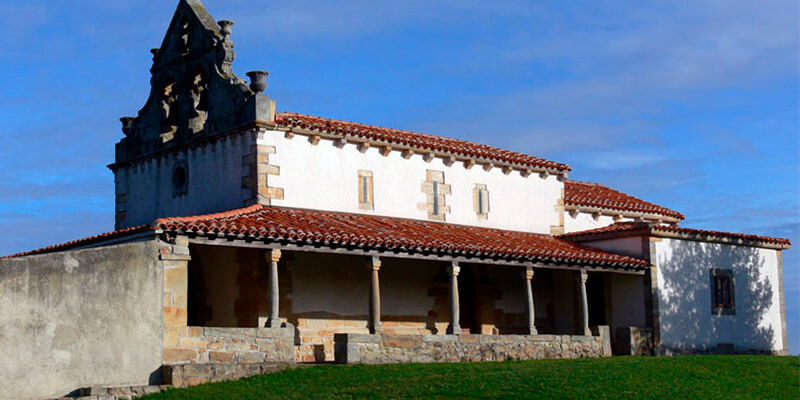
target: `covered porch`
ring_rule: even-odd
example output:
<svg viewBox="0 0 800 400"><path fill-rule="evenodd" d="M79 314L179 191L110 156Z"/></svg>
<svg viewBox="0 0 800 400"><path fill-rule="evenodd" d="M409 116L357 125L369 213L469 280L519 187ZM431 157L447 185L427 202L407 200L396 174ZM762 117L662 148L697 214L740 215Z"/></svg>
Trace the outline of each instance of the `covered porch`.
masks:
<svg viewBox="0 0 800 400"><path fill-rule="evenodd" d="M340 343L375 339L369 335L379 335L383 344L436 342L440 348L448 343L507 343L511 341L561 343L600 337L604 329L590 329L595 326L614 326L619 323L644 325L644 261L585 248L550 236L381 217L344 215L347 224L369 224L385 229L391 219L391 234L396 238L413 227L465 245L467 249L404 246L402 241L377 243L360 236L367 243L356 244L310 239L274 240L239 234L224 234L198 229L195 223L187 229L174 229L172 233L186 240L188 251L186 269L186 323L190 332L226 329L229 334L237 329L278 332L292 337L294 362L333 362L344 347ZM302 210L303 216L294 220L309 222L309 214L331 225L332 214L341 235L343 214ZM531 357L557 357L569 354L535 352ZM497 246L480 248L474 241L481 239ZM279 208L263 208L269 212L288 212ZM178 339L178 348L190 340ZM199 354L196 363L207 359ZM490 338L503 336L505 341Z"/></svg>
<svg viewBox="0 0 800 400"><path fill-rule="evenodd" d="M192 239L188 276L188 325L195 327L247 328L289 326L294 330L295 360L299 362L329 362L335 360L335 334L436 335L454 334L511 335L568 335L591 336L591 326L614 325L615 319L634 327L644 325L643 276L637 272L538 264L519 264L488 260L457 259L442 257L404 257L400 255L358 251L336 252L287 246L276 248L263 245L231 246L228 241ZM635 321L637 310L641 321Z"/></svg>

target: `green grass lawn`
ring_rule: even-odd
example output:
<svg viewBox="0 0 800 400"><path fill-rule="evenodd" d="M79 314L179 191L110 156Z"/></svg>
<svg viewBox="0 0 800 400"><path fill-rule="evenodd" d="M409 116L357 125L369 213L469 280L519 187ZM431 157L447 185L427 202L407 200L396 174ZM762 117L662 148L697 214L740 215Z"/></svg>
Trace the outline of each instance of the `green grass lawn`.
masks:
<svg viewBox="0 0 800 400"><path fill-rule="evenodd" d="M230 382L208 384L185 389L177 389L145 397L146 400L167 399L450 399L516 399L527 398L540 399L563 398L575 399L602 398L739 399L800 399L800 357L744 356L688 356L674 358L628 357L597 359L524 361L464 364L418 364L371 366L325 366L302 368Z"/></svg>

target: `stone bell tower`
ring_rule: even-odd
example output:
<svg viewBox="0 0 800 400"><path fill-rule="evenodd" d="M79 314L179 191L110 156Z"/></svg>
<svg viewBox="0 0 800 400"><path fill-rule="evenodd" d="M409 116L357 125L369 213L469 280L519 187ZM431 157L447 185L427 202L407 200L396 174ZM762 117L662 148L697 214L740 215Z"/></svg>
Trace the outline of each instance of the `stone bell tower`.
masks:
<svg viewBox="0 0 800 400"><path fill-rule="evenodd" d="M232 66L235 58L231 21L215 21L199 0L180 0L161 47L153 50L149 98L136 117L121 117L124 138L116 145L115 163L108 167L114 172L116 189L116 225L117 229L149 223L159 217L190 215L228 210L259 202L257 152L258 127L270 125L275 120L275 102L262 93L266 88L267 71L254 71L247 74L252 80L249 85L234 74Z"/></svg>

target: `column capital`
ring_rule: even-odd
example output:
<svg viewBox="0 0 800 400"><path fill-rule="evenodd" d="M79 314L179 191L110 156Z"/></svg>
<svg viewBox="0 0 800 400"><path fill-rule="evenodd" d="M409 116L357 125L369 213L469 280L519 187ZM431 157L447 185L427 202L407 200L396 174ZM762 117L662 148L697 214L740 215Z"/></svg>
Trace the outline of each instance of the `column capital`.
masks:
<svg viewBox="0 0 800 400"><path fill-rule="evenodd" d="M447 269L448 274L451 276L458 276L460 273L460 269L461 269L458 262L456 261L452 261L450 266Z"/></svg>
<svg viewBox="0 0 800 400"><path fill-rule="evenodd" d="M272 262L279 262L281 258L282 254L281 250L279 249L273 249L267 253L267 259Z"/></svg>
<svg viewBox="0 0 800 400"><path fill-rule="evenodd" d="M368 258L367 263L368 267L372 270L375 271L379 271L382 265L382 261L380 257L378 256L373 256Z"/></svg>
<svg viewBox="0 0 800 400"><path fill-rule="evenodd" d="M578 280L581 282L580 283L584 284L587 282L588 276L588 272L585 270L580 270L579 274L576 276L576 280Z"/></svg>
<svg viewBox="0 0 800 400"><path fill-rule="evenodd" d="M534 271L532 267L527 267L526 270L522 271L522 277L526 279L527 280L531 280L534 276Z"/></svg>

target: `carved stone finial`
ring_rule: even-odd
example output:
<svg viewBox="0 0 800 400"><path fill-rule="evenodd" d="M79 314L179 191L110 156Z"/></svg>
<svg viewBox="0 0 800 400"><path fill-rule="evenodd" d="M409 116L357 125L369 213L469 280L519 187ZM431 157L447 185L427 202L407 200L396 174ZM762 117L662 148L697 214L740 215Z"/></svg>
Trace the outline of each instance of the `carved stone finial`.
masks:
<svg viewBox="0 0 800 400"><path fill-rule="evenodd" d="M257 94L261 93L265 91L267 87L266 79L270 72L264 71L253 71L245 73L251 80L250 89Z"/></svg>
<svg viewBox="0 0 800 400"><path fill-rule="evenodd" d="M150 50L153 56L153 60L155 61L160 51L160 49L158 48L154 48Z"/></svg>
<svg viewBox="0 0 800 400"><path fill-rule="evenodd" d="M136 118L134 117L121 117L120 120L122 124L122 129L123 133L127 136L130 134L132 125Z"/></svg>
<svg viewBox="0 0 800 400"><path fill-rule="evenodd" d="M232 27L234 24L234 22L229 20L222 20L218 22L218 24L221 28L221 32L223 36L223 38L228 38L232 33Z"/></svg>

